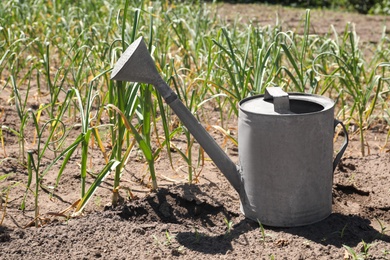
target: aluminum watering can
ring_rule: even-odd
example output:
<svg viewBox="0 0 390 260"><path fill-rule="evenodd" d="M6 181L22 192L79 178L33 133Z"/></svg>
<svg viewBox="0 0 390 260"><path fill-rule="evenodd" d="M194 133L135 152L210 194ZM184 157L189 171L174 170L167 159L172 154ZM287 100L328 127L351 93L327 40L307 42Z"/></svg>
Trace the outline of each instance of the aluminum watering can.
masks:
<svg viewBox="0 0 390 260"><path fill-rule="evenodd" d="M334 119L334 102L326 97L297 93L287 93L277 87L271 87L266 89L265 95L253 96L240 101L238 133L239 153L239 165L235 164L218 145L212 137L178 98L176 94L160 76L141 36L129 46L114 66L111 77L113 80L148 83L153 85L217 166L240 196L241 210L246 217L270 226L285 227L301 226L311 224L323 220L332 213L332 195L333 173L348 144L348 134L343 124ZM333 159L333 142L334 130L337 124L341 124L345 137L343 145Z"/></svg>

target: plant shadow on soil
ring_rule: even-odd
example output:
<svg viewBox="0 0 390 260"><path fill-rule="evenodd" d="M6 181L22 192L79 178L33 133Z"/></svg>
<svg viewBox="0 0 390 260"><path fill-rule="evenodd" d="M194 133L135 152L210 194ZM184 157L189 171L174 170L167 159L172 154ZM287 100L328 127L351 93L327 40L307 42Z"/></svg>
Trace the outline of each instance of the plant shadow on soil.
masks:
<svg viewBox="0 0 390 260"><path fill-rule="evenodd" d="M215 198L211 197L198 186L186 184L167 189L161 189L156 193L146 198L112 209L124 220L134 221L147 226L151 223L164 224L178 224L194 231L185 231L181 229L176 232L175 239L182 246L191 250L207 254L224 254L233 249L233 242L237 242L239 237L249 232L259 230L259 225L254 221L246 218L231 208L238 208L230 205L231 201L224 205ZM302 227L282 228L264 226L267 232L283 233L301 237L305 239L325 246L332 245L339 248L346 244L353 247L357 246L363 239L365 243L370 243L377 239L390 243L390 236L380 233L370 225L370 220L360 216L349 214L348 215L336 212L320 222ZM227 233L227 223L222 222L233 219L235 223L231 228ZM244 239L244 243L251 244Z"/></svg>
<svg viewBox="0 0 390 260"><path fill-rule="evenodd" d="M349 246L356 247L362 240L361 234L363 231L366 235L364 238L365 243L370 243L376 240L381 240L390 243L390 236L380 233L369 225L370 221L360 217L352 215L349 216L338 213L334 213L324 220L318 223L300 227L288 228L278 228L263 226L268 230L272 230L276 232L282 232L302 237L308 240L325 246L332 245L340 248L347 242ZM232 250L231 242L246 232L259 228L257 223L251 220L245 219L234 226L234 230L227 236L223 235L212 236L202 235L202 243L198 242L196 238L198 235L194 232L182 232L177 235L178 242L187 248L204 253L211 254L225 254L228 250ZM223 240L228 246L223 247L205 246L210 245L220 244Z"/></svg>

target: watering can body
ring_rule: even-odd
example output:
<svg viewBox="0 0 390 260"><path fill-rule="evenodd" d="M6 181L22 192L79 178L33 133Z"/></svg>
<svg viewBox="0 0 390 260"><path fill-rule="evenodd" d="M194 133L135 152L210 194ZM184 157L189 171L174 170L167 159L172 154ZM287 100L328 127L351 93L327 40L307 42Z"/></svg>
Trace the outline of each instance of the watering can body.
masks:
<svg viewBox="0 0 390 260"><path fill-rule="evenodd" d="M245 99L240 102L239 123L239 158L240 164L238 166L228 157L211 136L179 99L176 94L164 81L159 74L141 36L127 48L115 65L112 72L111 79L123 81L140 82L152 84L213 161L240 196L241 209L245 216L266 225L285 227L307 225L324 219L331 213L332 181L333 172L348 144L348 135L343 125L345 140L341 149L333 160L333 136L335 125L341 123L333 119L334 103L329 99L318 96L303 94L288 94L276 87L266 89L266 94Z"/></svg>
<svg viewBox="0 0 390 260"><path fill-rule="evenodd" d="M340 123L334 119L334 104L330 99L319 96L304 94L288 94L289 106L281 112L275 112L276 101L272 97L267 100L266 94L245 99L240 102L238 134L240 171L243 182L243 190L245 194L241 195L241 209L246 217L259 221L265 225L283 227L301 226L317 222L329 216L332 211L332 189L334 168L339 159L340 155L333 159L333 141L335 124Z"/></svg>

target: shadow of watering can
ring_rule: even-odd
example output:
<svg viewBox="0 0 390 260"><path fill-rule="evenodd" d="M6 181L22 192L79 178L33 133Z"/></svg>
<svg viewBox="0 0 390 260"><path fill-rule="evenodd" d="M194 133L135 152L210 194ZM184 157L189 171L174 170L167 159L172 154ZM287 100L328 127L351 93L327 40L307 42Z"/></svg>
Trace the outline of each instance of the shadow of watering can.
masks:
<svg viewBox="0 0 390 260"><path fill-rule="evenodd" d="M253 96L240 101L238 136L240 162L238 166L229 158L210 135L178 98L172 90L160 76L141 36L127 48L115 65L112 72L111 79L121 81L139 82L152 84L224 175L240 196L241 210L246 217L259 221L265 225L283 227L301 226L317 222L329 216L332 211L332 195L333 173L348 144L348 137L346 129L342 123L334 119L334 101L321 96L297 93L286 93L278 87L267 88L265 95ZM345 141L333 160L333 143L334 129L340 123L343 129Z"/></svg>

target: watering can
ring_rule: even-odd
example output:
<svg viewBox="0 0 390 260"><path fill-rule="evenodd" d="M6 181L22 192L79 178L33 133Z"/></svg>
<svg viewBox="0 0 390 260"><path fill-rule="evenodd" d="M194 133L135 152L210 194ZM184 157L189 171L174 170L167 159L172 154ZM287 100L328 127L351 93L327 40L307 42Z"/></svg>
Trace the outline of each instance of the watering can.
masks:
<svg viewBox="0 0 390 260"><path fill-rule="evenodd" d="M270 87L266 89L265 94L249 97L239 102L238 144L239 154L239 165L235 164L218 145L213 138L182 103L176 94L160 76L141 36L129 46L116 63L112 71L111 80L138 82L152 84L224 175L240 196L241 211L246 217L260 222L264 225L280 227L290 227L307 225L323 220L332 213L332 195L333 173L348 144L348 134L343 124L334 119L334 102L326 97L299 93L287 93L278 87ZM333 159L333 143L334 129L339 123L342 127L344 134L344 144Z"/></svg>

